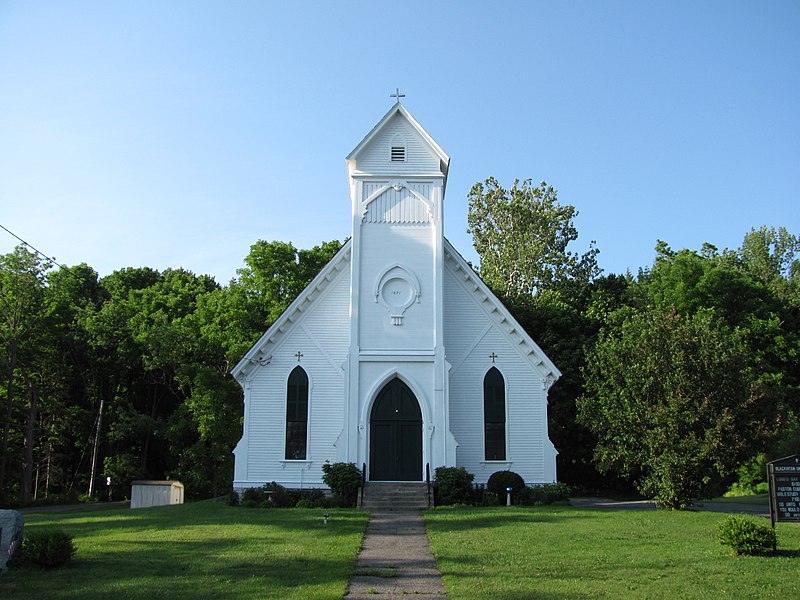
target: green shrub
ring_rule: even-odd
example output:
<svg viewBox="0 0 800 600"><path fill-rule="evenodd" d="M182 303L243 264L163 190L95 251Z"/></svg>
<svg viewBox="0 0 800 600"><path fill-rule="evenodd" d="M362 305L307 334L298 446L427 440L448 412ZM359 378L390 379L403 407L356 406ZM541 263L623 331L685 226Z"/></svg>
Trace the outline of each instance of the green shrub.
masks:
<svg viewBox="0 0 800 600"><path fill-rule="evenodd" d="M775 530L770 527L743 516L731 515L717 525L717 536L720 543L732 547L734 555L768 555L773 553L777 542Z"/></svg>
<svg viewBox="0 0 800 600"><path fill-rule="evenodd" d="M309 508L325 507L327 499L323 490L314 488L315 489L305 490L301 493L301 502L307 503Z"/></svg>
<svg viewBox="0 0 800 600"><path fill-rule="evenodd" d="M766 457L764 453L760 453L750 459L741 465L737 471L738 481L734 482L724 496L728 497L733 496L743 496L768 492L768 485L766 479Z"/></svg>
<svg viewBox="0 0 800 600"><path fill-rule="evenodd" d="M525 488L525 483L523 478L518 474L509 470L494 472L489 478L487 484L487 488L489 492L505 498L508 486L512 488L512 494L517 495Z"/></svg>
<svg viewBox="0 0 800 600"><path fill-rule="evenodd" d="M435 469L434 478L435 505L447 505L469 503L473 496L472 483L474 479L474 475L470 473L463 467L439 467Z"/></svg>
<svg viewBox="0 0 800 600"><path fill-rule="evenodd" d="M327 508L331 506L323 491L319 489L313 488L312 489L300 490L290 490L289 492L292 497L296 499L294 505L296 508Z"/></svg>
<svg viewBox="0 0 800 600"><path fill-rule="evenodd" d="M35 530L25 534L22 546L22 552L19 558L19 564L38 567L44 569L53 569L64 565L72 559L76 551L71 536L62 530Z"/></svg>
<svg viewBox="0 0 800 600"><path fill-rule="evenodd" d="M248 488L242 492L240 506L248 508L287 508L295 506L300 497L300 491L290 491L274 481L257 488Z"/></svg>
<svg viewBox="0 0 800 600"><path fill-rule="evenodd" d="M732 484L730 488L723 496L726 497L735 497L750 496L756 494L766 494L769 490L767 482L761 482L751 486L745 486L737 482Z"/></svg>
<svg viewBox="0 0 800 600"><path fill-rule="evenodd" d="M273 481L263 487L268 498L268 504L277 508L290 508L294 506L299 499L299 491L292 491L288 490L283 486Z"/></svg>
<svg viewBox="0 0 800 600"><path fill-rule="evenodd" d="M244 490L241 496L241 506L248 508L264 507L269 500L269 495L265 486L248 488Z"/></svg>
<svg viewBox="0 0 800 600"><path fill-rule="evenodd" d="M355 507L357 502L358 494L358 490L362 483L362 471L353 463L326 463L322 465L323 475L322 479L325 484L330 487L333 494L338 498L345 507Z"/></svg>
<svg viewBox="0 0 800 600"><path fill-rule="evenodd" d="M551 504L555 502L568 499L571 492L570 487L563 483L554 483L550 484L537 485L525 488L520 495L520 504L539 505Z"/></svg>

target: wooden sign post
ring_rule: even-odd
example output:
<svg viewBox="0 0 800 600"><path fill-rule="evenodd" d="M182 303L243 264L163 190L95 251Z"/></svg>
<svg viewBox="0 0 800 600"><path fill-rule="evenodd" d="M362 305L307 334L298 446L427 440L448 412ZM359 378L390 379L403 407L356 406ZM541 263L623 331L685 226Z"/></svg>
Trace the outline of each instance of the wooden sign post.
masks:
<svg viewBox="0 0 800 600"><path fill-rule="evenodd" d="M775 527L775 523L781 521L800 522L800 455L795 455L767 463L767 471L769 487L770 511L772 526Z"/></svg>

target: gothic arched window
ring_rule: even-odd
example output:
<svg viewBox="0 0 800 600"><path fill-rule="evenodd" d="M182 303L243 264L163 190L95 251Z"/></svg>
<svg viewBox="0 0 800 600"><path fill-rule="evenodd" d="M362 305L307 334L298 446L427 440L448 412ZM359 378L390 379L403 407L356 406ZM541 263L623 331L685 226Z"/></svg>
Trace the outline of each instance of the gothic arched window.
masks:
<svg viewBox="0 0 800 600"><path fill-rule="evenodd" d="M505 384L503 376L497 368L492 367L485 376L483 385L484 395L484 426L485 460L495 460L502 461L506 460L506 422L505 399Z"/></svg>
<svg viewBox="0 0 800 600"><path fill-rule="evenodd" d="M309 385L307 373L299 365L289 374L287 386L285 460L305 460L307 455L308 395Z"/></svg>

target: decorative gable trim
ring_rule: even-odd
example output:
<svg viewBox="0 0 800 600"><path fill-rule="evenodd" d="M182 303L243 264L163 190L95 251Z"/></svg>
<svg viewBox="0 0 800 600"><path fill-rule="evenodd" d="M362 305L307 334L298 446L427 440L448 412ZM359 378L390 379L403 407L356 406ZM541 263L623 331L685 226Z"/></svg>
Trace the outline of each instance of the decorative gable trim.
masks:
<svg viewBox="0 0 800 600"><path fill-rule="evenodd" d="M406 180L399 179L386 182L369 182L366 189L369 193L368 197L361 202L362 222L393 223L429 223L433 217L433 204L431 200L418 192L413 187L421 187L430 195L430 182L415 182L411 183ZM377 187L376 191L371 191L373 187Z"/></svg>
<svg viewBox="0 0 800 600"><path fill-rule="evenodd" d="M348 165L348 170L352 176L354 163L358 155L387 125L395 114L400 114L413 128L422 138L432 151L439 159L443 175L446 177L449 166L450 158L438 144L422 127L401 103L397 102L362 140L346 157L346 161Z"/></svg>
<svg viewBox="0 0 800 600"><path fill-rule="evenodd" d="M450 268L462 285L483 308L489 317L500 329L509 340L515 345L522 356L541 373L545 392L561 376L560 372L543 351L514 318L508 310L446 238L444 244L446 265Z"/></svg>
<svg viewBox="0 0 800 600"><path fill-rule="evenodd" d="M263 350L271 343L276 344L290 330L294 328L304 313L309 309L311 304L326 290L331 282L343 271L349 271L352 248L349 239L339 251L311 282L275 321L230 372L240 383L244 383L256 369L268 366L271 362L273 356Z"/></svg>

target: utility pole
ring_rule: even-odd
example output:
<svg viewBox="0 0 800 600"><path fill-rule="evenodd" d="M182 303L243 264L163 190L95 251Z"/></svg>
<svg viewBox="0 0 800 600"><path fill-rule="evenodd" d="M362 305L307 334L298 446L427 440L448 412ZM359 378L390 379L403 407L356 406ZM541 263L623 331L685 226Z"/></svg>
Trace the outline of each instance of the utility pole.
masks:
<svg viewBox="0 0 800 600"><path fill-rule="evenodd" d="M90 477L88 492L89 497L92 498L94 490L94 484L96 475L97 457L98 453L99 441L102 425L104 405L104 395L101 395L97 421L97 425L94 442L91 462Z"/></svg>

